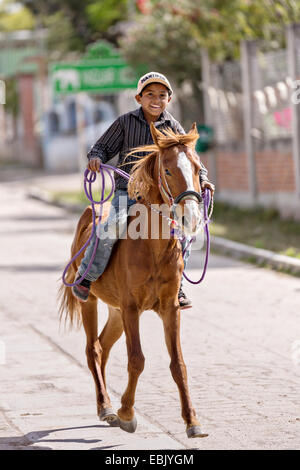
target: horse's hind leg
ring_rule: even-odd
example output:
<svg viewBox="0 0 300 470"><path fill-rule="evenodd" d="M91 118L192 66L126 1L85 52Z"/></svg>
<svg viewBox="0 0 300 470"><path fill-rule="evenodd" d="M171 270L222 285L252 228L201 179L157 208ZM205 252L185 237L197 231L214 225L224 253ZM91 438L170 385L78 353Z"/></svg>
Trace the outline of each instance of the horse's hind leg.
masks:
<svg viewBox="0 0 300 470"><path fill-rule="evenodd" d="M134 414L134 409L133 407L135 399L135 393L138 379L144 368L145 359L143 355L140 342L139 327L139 314L135 307L134 307L122 312L123 321L126 338L128 361L128 382L127 387L121 399L122 406L118 411L118 415L120 419L120 428L128 432L135 432L137 424Z"/></svg>
<svg viewBox="0 0 300 470"><path fill-rule="evenodd" d="M97 405L97 412L100 419L107 421L112 425L116 425L118 421L117 415L113 412L110 400L106 390L101 371L102 353L102 349L98 337L97 299L90 294L89 301L81 304L83 325L85 330L87 340L86 349L86 353L88 366L93 376L95 382Z"/></svg>
<svg viewBox="0 0 300 470"><path fill-rule="evenodd" d="M206 437L208 434L203 434L189 395L186 367L183 359L180 341L180 312L179 307L174 306L173 308L168 308L164 309L162 316L164 326L165 338L168 351L171 359L170 366L171 373L175 382L176 382L179 392L181 402L182 416L187 426L186 430L188 438L195 437Z"/></svg>
<svg viewBox="0 0 300 470"><path fill-rule="evenodd" d="M105 369L109 354L110 351L115 342L119 339L123 332L124 331L122 318L119 310L109 306L108 308L109 312L109 316L107 321L99 337L100 344L102 349L101 369L102 377L106 387L105 373Z"/></svg>

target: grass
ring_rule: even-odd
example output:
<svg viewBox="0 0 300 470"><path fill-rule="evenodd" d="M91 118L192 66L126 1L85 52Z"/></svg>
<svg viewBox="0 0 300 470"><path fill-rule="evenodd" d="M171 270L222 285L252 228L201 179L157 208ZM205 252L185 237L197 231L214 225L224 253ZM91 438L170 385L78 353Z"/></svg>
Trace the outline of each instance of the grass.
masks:
<svg viewBox="0 0 300 470"><path fill-rule="evenodd" d="M69 204L79 204L83 206L86 206L90 204L90 203L87 198L84 191L83 190L81 191L66 192L58 191L51 191L51 194L55 202L57 202ZM101 200L101 194L100 189L96 189L94 190L93 191L93 199L97 201ZM106 191L105 194L105 199L108 195L110 191Z"/></svg>
<svg viewBox="0 0 300 470"><path fill-rule="evenodd" d="M269 250L292 257L300 258L300 222L290 219L282 220L277 210L271 209L264 209L260 207L253 209L245 209L236 207L216 201L210 229L212 234L226 238L252 246Z"/></svg>

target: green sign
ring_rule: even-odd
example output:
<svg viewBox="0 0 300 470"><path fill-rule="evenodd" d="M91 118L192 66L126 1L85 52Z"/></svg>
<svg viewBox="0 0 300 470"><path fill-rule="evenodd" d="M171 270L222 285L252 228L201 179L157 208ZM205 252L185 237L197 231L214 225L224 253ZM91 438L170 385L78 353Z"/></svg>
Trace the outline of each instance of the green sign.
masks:
<svg viewBox="0 0 300 470"><path fill-rule="evenodd" d="M124 90L130 88L136 88L138 80L138 78L132 69L121 59L110 59L106 60L100 60L93 64L89 63L69 64L56 64L52 66L51 74L54 92L58 94L71 94L81 92L112 93Z"/></svg>
<svg viewBox="0 0 300 470"><path fill-rule="evenodd" d="M126 63L120 55L120 52L111 44L105 40L102 40L90 45L87 50L81 61L73 64L56 63L51 66L51 74L54 92L57 94L72 94L82 92L109 93L119 92L123 90L137 87L138 77L136 73Z"/></svg>

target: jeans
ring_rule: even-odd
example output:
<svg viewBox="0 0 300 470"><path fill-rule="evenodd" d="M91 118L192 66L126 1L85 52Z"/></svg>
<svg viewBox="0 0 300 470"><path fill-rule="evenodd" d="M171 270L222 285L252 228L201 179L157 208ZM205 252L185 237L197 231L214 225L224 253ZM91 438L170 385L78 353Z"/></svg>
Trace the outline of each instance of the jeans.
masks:
<svg viewBox="0 0 300 470"><path fill-rule="evenodd" d="M137 202L130 199L126 190L117 189L111 203L110 213L106 222L97 226L97 229L87 248L86 249L84 257L78 270L80 276L83 276L87 268L91 258L97 238L97 236L100 238L96 252L95 257L88 273L85 274L85 279L92 281L96 281L106 268L110 258L114 244L123 236L127 228L128 209ZM184 267L185 267L191 251L191 246L184 255ZM189 241L188 236L183 242L181 242L183 252Z"/></svg>

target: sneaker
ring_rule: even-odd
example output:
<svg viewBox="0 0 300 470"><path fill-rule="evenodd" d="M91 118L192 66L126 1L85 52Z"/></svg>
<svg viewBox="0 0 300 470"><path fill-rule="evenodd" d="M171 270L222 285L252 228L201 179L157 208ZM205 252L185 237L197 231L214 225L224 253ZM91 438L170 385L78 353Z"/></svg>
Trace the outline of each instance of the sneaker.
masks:
<svg viewBox="0 0 300 470"><path fill-rule="evenodd" d="M188 299L182 289L181 287L178 294L178 299L180 308L181 310L190 308L192 307L192 303L190 299Z"/></svg>
<svg viewBox="0 0 300 470"><path fill-rule="evenodd" d="M82 302L86 302L88 299L89 294L90 290L91 281L90 281L86 279L82 279L80 283L73 286L72 289L73 294L78 300ZM75 282L82 277L81 276L78 272L77 275L75 279Z"/></svg>

